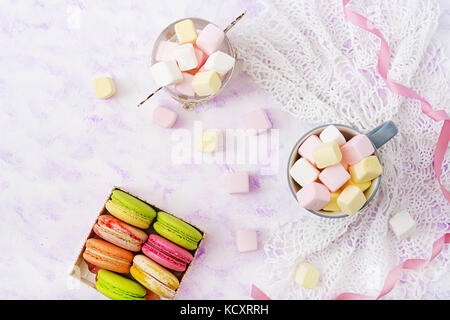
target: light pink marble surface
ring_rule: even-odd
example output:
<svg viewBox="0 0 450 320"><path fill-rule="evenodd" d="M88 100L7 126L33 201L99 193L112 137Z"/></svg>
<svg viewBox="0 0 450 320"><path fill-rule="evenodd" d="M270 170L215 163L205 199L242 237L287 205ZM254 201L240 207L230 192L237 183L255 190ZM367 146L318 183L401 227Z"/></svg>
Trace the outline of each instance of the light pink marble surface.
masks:
<svg viewBox="0 0 450 320"><path fill-rule="evenodd" d="M250 284L259 280L257 271L264 260L263 250L239 255L234 244L234 232L239 227L252 227L258 229L261 244L275 219L287 220L298 214L298 207L287 189L285 167L290 148L301 134L315 125L300 122L280 111L270 97L257 88L245 74L237 74L222 95L191 112L182 109L164 94L160 94L146 106L138 110L137 103L155 88L149 69L151 49L158 34L168 23L184 17L197 16L225 26L246 9L250 15L255 8L253 1L152 1L130 2L117 0L99 1L36 1L22 2L5 0L0 3L0 126L2 134L0 141L0 200L3 206L0 228L0 298L87 299L105 299L101 294L84 285L74 286L68 280L68 273L112 186L121 186L190 221L207 232L201 251L179 291L179 298L206 299L249 299ZM171 161L171 133L151 124L151 106L159 103L177 110L180 118L175 127L191 129L195 120L203 121L204 126L223 129L243 127L239 116L258 107L267 109L275 127L280 129L279 169L276 175L257 175L258 166L233 166L234 169L248 169L252 175L250 193L246 195L228 195L226 189L225 174L229 168L224 165L190 165L174 166ZM117 95L109 100L97 100L92 87L93 78L110 74L116 81ZM442 14L438 35L450 51L450 2L442 1ZM449 298L450 274L438 284L431 284L426 298Z"/></svg>

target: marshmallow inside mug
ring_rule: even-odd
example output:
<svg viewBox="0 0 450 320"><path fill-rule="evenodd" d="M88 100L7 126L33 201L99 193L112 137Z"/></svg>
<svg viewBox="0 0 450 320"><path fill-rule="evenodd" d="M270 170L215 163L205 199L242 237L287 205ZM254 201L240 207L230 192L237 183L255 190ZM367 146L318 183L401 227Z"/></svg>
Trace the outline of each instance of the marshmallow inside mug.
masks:
<svg viewBox="0 0 450 320"><path fill-rule="evenodd" d="M295 199L297 199L296 194L302 187L290 176L289 171L294 164L300 157L298 153L298 149L301 144L311 135L315 135L319 136L324 129L331 124L327 124L316 128L310 131L303 136L295 145L291 152L288 165L288 172L289 186L293 195ZM362 210L372 199L375 195L378 190L381 179L381 175L372 181L372 185L367 191L366 201L364 205L360 210ZM333 124L343 135L348 142L352 137L361 133L353 128L343 125L337 124ZM332 212L321 210L317 211L306 209L312 213L322 217L331 218L341 218L349 216L341 212ZM374 145L376 155L381 162L377 149Z"/></svg>

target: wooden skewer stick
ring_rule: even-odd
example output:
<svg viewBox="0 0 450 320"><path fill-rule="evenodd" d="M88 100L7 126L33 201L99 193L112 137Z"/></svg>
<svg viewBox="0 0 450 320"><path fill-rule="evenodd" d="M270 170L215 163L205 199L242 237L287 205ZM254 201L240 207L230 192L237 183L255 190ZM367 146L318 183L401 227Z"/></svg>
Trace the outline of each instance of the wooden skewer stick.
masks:
<svg viewBox="0 0 450 320"><path fill-rule="evenodd" d="M149 99L163 88L164 87L160 87L153 92L145 99L138 104L138 108L139 107L143 104Z"/></svg>
<svg viewBox="0 0 450 320"><path fill-rule="evenodd" d="M224 29L224 33L226 33L240 20L241 20L246 13L248 11L245 11L233 21ZM154 95L162 89L164 87L160 87L153 92L145 99L138 104L138 108L139 107L152 97Z"/></svg>
<svg viewBox="0 0 450 320"><path fill-rule="evenodd" d="M246 13L248 11L245 11L239 16L224 29L224 33L226 33L240 20L241 20Z"/></svg>

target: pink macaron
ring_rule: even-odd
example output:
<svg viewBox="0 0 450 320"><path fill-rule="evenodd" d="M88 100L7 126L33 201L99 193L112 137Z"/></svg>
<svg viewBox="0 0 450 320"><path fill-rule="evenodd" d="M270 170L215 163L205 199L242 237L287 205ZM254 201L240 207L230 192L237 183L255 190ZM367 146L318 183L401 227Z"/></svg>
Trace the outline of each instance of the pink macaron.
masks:
<svg viewBox="0 0 450 320"><path fill-rule="evenodd" d="M193 255L185 249L181 248L173 243L158 235L153 234L149 236L147 243L143 246L142 250L144 254L156 262L165 267L172 270L177 271L184 271L189 263L193 261Z"/></svg>
<svg viewBox="0 0 450 320"><path fill-rule="evenodd" d="M142 244L147 240L148 236L145 232L137 228L133 227L118 219L110 215L100 215L96 223L93 228L94 232L100 237L107 241L116 245L122 248L135 252L140 251Z"/></svg>

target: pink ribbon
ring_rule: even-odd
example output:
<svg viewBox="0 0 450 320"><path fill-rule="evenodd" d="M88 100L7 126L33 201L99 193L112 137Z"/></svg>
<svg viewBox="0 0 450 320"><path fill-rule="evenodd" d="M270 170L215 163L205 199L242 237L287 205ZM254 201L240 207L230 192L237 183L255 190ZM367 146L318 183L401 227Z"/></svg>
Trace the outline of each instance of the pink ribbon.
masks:
<svg viewBox="0 0 450 320"><path fill-rule="evenodd" d="M251 297L256 300L271 300L264 292L254 285L252 283L251 293Z"/></svg>
<svg viewBox="0 0 450 320"><path fill-rule="evenodd" d="M381 41L381 45L378 60L378 71L391 91L405 97L418 99L421 103L421 111L435 121L444 121L437 143L434 155L433 168L439 184L445 198L450 202L450 193L442 184L440 179L442 164L448 144L450 140L450 119L445 110L434 110L428 102L413 90L391 80L387 78L388 69L390 61L390 49L388 44L382 35L379 29L376 28L372 21L357 13L345 7L351 0L343 0L343 8L346 19L357 26L379 37Z"/></svg>

